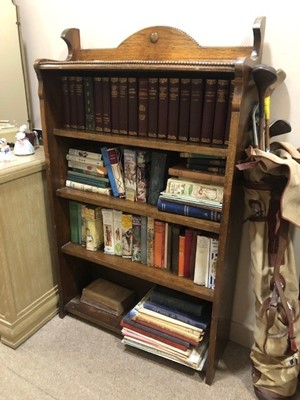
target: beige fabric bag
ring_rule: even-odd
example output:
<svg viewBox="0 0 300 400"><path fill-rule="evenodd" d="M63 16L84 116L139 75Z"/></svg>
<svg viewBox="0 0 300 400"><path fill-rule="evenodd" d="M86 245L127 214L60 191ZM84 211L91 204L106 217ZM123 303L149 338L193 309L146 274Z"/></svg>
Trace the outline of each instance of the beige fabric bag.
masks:
<svg viewBox="0 0 300 400"><path fill-rule="evenodd" d="M249 226L249 235L253 280L253 288L255 296L256 326L254 332L254 341L251 351L251 358L253 365L253 381L255 393L258 399L285 399L292 398L296 391L300 367L299 360L300 338L299 297L299 286L292 244L289 231L291 223L300 228L300 153L289 143L277 142L271 145L271 152L265 152L255 148L249 147L246 151L248 159L236 166L244 172L245 184L245 200L246 214Z"/></svg>

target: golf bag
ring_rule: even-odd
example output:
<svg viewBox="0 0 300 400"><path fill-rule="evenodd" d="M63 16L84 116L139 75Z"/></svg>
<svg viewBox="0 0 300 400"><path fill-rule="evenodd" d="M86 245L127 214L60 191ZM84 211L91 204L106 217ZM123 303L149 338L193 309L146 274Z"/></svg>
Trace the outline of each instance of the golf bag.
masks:
<svg viewBox="0 0 300 400"><path fill-rule="evenodd" d="M250 147L246 151L248 158L236 166L243 171L246 215L246 219L248 224L255 304L256 325L254 331L254 342L252 346L250 355L253 367L252 379L255 393L258 399L285 399L292 398L297 389L298 376L300 371L299 356L300 340L299 295L298 279L290 233L290 224L300 227L300 154L292 145L282 142L276 142L271 145L271 152L266 152L259 149Z"/></svg>

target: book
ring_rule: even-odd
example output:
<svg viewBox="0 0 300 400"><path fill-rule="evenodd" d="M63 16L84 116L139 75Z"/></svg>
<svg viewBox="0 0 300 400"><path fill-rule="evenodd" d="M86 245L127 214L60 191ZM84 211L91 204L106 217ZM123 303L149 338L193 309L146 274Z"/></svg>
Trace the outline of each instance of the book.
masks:
<svg viewBox="0 0 300 400"><path fill-rule="evenodd" d="M191 206L189 205L181 204L169 201L163 200L159 198L157 202L157 206L158 210L170 213L189 216L190 217L199 218L216 222L220 222L221 216L221 211L212 210L205 208Z"/></svg>
<svg viewBox="0 0 300 400"><path fill-rule="evenodd" d="M194 277L193 278L194 283L200 285L205 285L209 266L210 252L210 238L204 235L197 235L197 241L195 261Z"/></svg>
<svg viewBox="0 0 300 400"><path fill-rule="evenodd" d="M82 247L86 247L86 220L85 211L86 205L84 204L80 204L80 211L81 227L78 229L81 229L81 235L79 235L81 239L81 241L80 243Z"/></svg>
<svg viewBox="0 0 300 400"><path fill-rule="evenodd" d="M172 224L171 243L171 264L170 268L172 273L176 275L178 275L179 252L179 243L180 229L181 229L180 225L176 224Z"/></svg>
<svg viewBox="0 0 300 400"><path fill-rule="evenodd" d="M68 154L85 158L90 159L96 159L94 160L101 161L102 159L102 154L100 153L89 151L84 150L75 148L70 148L69 147Z"/></svg>
<svg viewBox="0 0 300 400"><path fill-rule="evenodd" d="M148 78L144 77L139 77L138 80L138 135L141 136L148 136Z"/></svg>
<svg viewBox="0 0 300 400"><path fill-rule="evenodd" d="M189 276L192 280L194 277L195 263L196 253L197 241L197 237L200 233L201 235L201 231L194 229L192 230L191 249L189 264Z"/></svg>
<svg viewBox="0 0 300 400"><path fill-rule="evenodd" d="M234 92L234 82L235 81L231 80L229 90L229 94L228 105L226 123L225 128L224 141L224 145L228 147L229 141L230 130L231 124L232 104L232 103Z"/></svg>
<svg viewBox="0 0 300 400"><path fill-rule="evenodd" d="M138 91L137 78L135 77L128 77L128 134L132 136L136 136L138 133Z"/></svg>
<svg viewBox="0 0 300 400"><path fill-rule="evenodd" d="M103 131L107 133L111 133L111 94L110 81L110 77L102 77L102 115L103 127Z"/></svg>
<svg viewBox="0 0 300 400"><path fill-rule="evenodd" d="M100 148L103 159L104 165L106 169L107 173L109 179L112 192L113 196L115 197L119 197L119 193L117 185L115 179L110 161L108 154L108 151L107 147L102 147Z"/></svg>
<svg viewBox="0 0 300 400"><path fill-rule="evenodd" d="M104 127L103 124L103 94L102 81L102 77L98 76L94 77L94 105L95 125L95 130L101 132L103 132Z"/></svg>
<svg viewBox="0 0 300 400"><path fill-rule="evenodd" d="M185 163L181 163L168 168L168 174L172 176L175 176L179 178L185 178L193 180L198 180L206 183L224 185L225 179L224 174L219 174L211 173L206 171L202 171L197 169L191 168L187 168Z"/></svg>
<svg viewBox="0 0 300 400"><path fill-rule="evenodd" d="M222 205L222 204L217 202L204 199L204 200L183 195L178 195L170 194L165 191L164 191L160 193L159 199L180 204L184 204L190 206L197 207L205 209L217 211L221 211L223 206Z"/></svg>
<svg viewBox="0 0 300 400"><path fill-rule="evenodd" d="M185 246L184 261L183 272L183 276L189 278L191 277L190 272L190 264L192 251L192 247L193 229L191 228L186 228L185 231Z"/></svg>
<svg viewBox="0 0 300 400"><path fill-rule="evenodd" d="M124 172L125 195L126 200L136 201L137 197L137 151L133 149L124 148L123 152Z"/></svg>
<svg viewBox="0 0 300 400"><path fill-rule="evenodd" d="M121 219L122 233L122 257L125 258L132 258L132 251L133 239L132 235L133 223L133 216L130 214L122 213Z"/></svg>
<svg viewBox="0 0 300 400"><path fill-rule="evenodd" d="M67 180L69 180L75 182L81 183L93 186L105 188L109 187L109 186L108 182L97 179L97 177L90 176L87 174L81 174L78 172L70 170L68 170L67 173Z"/></svg>
<svg viewBox="0 0 300 400"><path fill-rule="evenodd" d="M164 244L165 242L164 251L164 263L163 267L169 271L171 271L171 262L172 242L172 224L167 222L165 224L165 233Z"/></svg>
<svg viewBox="0 0 300 400"><path fill-rule="evenodd" d="M132 290L115 283L102 278L98 278L89 284L87 287L83 288L81 297L86 301L92 301L101 305L105 306L111 310L116 312L116 315L120 315L127 311L132 305L136 294Z"/></svg>
<svg viewBox="0 0 300 400"><path fill-rule="evenodd" d="M75 92L76 110L77 124L77 128L75 129L84 130L85 128L85 105L84 92L83 77L79 76L75 76Z"/></svg>
<svg viewBox="0 0 300 400"><path fill-rule="evenodd" d="M91 77L83 77L84 95L85 117L85 124L86 130L89 130L94 131L95 127L95 123L94 104L94 93L93 78Z"/></svg>
<svg viewBox="0 0 300 400"><path fill-rule="evenodd" d="M207 144L211 144L212 140L214 117L216 99L217 79L206 79L205 84L205 90L203 104L202 124L201 127L201 143Z"/></svg>
<svg viewBox="0 0 300 400"><path fill-rule="evenodd" d="M91 165L104 166L103 160L101 159L97 159L83 155L84 156L78 155L76 155L68 153L66 155L66 159L70 161L73 161Z"/></svg>
<svg viewBox="0 0 300 400"><path fill-rule="evenodd" d="M67 75L63 75L61 78L62 93L63 109L63 127L66 129L70 129L71 127L70 101L69 84L69 79Z"/></svg>
<svg viewBox="0 0 300 400"><path fill-rule="evenodd" d="M147 232L146 236L147 242L147 266L151 266L151 268L154 264L154 218L150 216L148 216L147 219Z"/></svg>
<svg viewBox="0 0 300 400"><path fill-rule="evenodd" d="M147 217L145 216L141 216L141 263L146 265L147 263Z"/></svg>
<svg viewBox="0 0 300 400"><path fill-rule="evenodd" d="M73 129L77 129L78 126L77 121L77 106L75 90L76 84L76 77L74 76L70 76L68 77L69 89L69 96L70 116L70 128Z"/></svg>
<svg viewBox="0 0 300 400"><path fill-rule="evenodd" d="M179 82L179 78L169 78L169 92L168 115L168 131L167 138L171 140L176 140L178 137L178 123L179 107L180 89Z"/></svg>
<svg viewBox="0 0 300 400"><path fill-rule="evenodd" d="M165 78L159 78L158 91L158 130L157 134L158 138L166 139L167 138L168 130L168 120L167 116L168 114L169 92L169 82L168 78L164 77Z"/></svg>
<svg viewBox="0 0 300 400"><path fill-rule="evenodd" d="M70 168L87 173L91 173L94 174L98 176L106 176L107 172L108 174L107 168L106 166L102 166L93 164L89 164L75 161L68 160L67 164L69 169ZM103 162L104 164L106 163L104 162Z"/></svg>
<svg viewBox="0 0 300 400"><path fill-rule="evenodd" d="M128 133L128 82L127 77L119 77L119 133L122 134L127 135Z"/></svg>
<svg viewBox="0 0 300 400"><path fill-rule="evenodd" d="M96 193L106 195L111 195L111 188L109 187L100 187L88 184L78 182L66 179L66 187L67 187L84 191Z"/></svg>
<svg viewBox="0 0 300 400"><path fill-rule="evenodd" d="M150 172L151 162L151 152L148 150L142 150L140 149L136 151L136 201L143 203L147 202L148 198L149 190Z"/></svg>
<svg viewBox="0 0 300 400"><path fill-rule="evenodd" d="M114 209L113 212L113 223L114 229L113 233L114 247L114 254L118 256L122 256L122 218L123 212L119 210Z"/></svg>
<svg viewBox="0 0 300 400"><path fill-rule="evenodd" d="M79 236L79 228L81 224L80 203L77 202L72 200L69 200L69 210L70 230L70 239L72 243L79 244L80 241Z"/></svg>
<svg viewBox="0 0 300 400"><path fill-rule="evenodd" d="M183 277L184 277L184 273L185 247L185 235L180 235L179 238L179 245L178 266L178 276Z"/></svg>
<svg viewBox="0 0 300 400"><path fill-rule="evenodd" d="M149 77L148 80L148 136L151 137L156 138L158 133L158 78L154 77Z"/></svg>
<svg viewBox="0 0 300 400"><path fill-rule="evenodd" d="M114 233L114 225L113 210L111 209L104 209L103 207L102 212L103 227L104 243L104 252L107 254L115 254Z"/></svg>
<svg viewBox="0 0 300 400"><path fill-rule="evenodd" d="M216 270L218 254L219 241L218 238L211 237L213 238L210 238L211 243L210 244L210 253L209 266L207 279L206 284L207 287L213 289L215 288L216 276Z"/></svg>
<svg viewBox="0 0 300 400"><path fill-rule="evenodd" d="M148 203L152 204L152 205L156 206L158 198L161 192L165 187L167 179L167 174L169 165L172 161L172 157L168 153L161 151L157 150L151 152L151 166L149 184L149 190Z"/></svg>
<svg viewBox="0 0 300 400"><path fill-rule="evenodd" d="M154 223L154 250L153 248L154 256L154 267L159 268L163 268L164 266L164 262L165 240L165 222L163 221L155 220Z"/></svg>
<svg viewBox="0 0 300 400"><path fill-rule="evenodd" d="M102 182L107 188L109 185L109 180L107 176L108 175L102 175L74 168L70 169L67 170L67 175L71 176L75 176L80 177L84 179L91 179L96 182Z"/></svg>
<svg viewBox="0 0 300 400"><path fill-rule="evenodd" d="M199 143L201 139L202 112L203 110L204 79L200 78L192 78L191 81L190 107L189 126L189 141L192 142Z"/></svg>
<svg viewBox="0 0 300 400"><path fill-rule="evenodd" d="M124 181L123 168L121 158L121 154L120 150L116 147L111 147L107 149L107 153L111 167L115 182L117 187L118 193L118 197L123 198L125 198L126 194L125 193L125 185Z"/></svg>
<svg viewBox="0 0 300 400"><path fill-rule="evenodd" d="M215 109L213 126L212 137L212 144L220 145L224 145L225 135L226 121L227 117L229 96L229 91L230 79L218 79L217 84Z"/></svg>
<svg viewBox="0 0 300 400"><path fill-rule="evenodd" d="M119 133L119 78L114 76L113 76L111 77L110 78L110 85L111 113L111 132L117 134Z"/></svg>
<svg viewBox="0 0 300 400"><path fill-rule="evenodd" d="M98 206L89 205L84 208L84 214L86 233L86 249L90 251L96 251L104 246L104 241L103 226L102 211L102 207Z"/></svg>
<svg viewBox="0 0 300 400"><path fill-rule="evenodd" d="M179 107L179 111L178 134L178 139L184 141L189 141L189 128L190 108L191 86L191 78L180 78L180 90Z"/></svg>
<svg viewBox="0 0 300 400"><path fill-rule="evenodd" d="M142 262L141 261L141 245L142 247L141 240L141 216L137 215L133 215L132 218L132 261Z"/></svg>

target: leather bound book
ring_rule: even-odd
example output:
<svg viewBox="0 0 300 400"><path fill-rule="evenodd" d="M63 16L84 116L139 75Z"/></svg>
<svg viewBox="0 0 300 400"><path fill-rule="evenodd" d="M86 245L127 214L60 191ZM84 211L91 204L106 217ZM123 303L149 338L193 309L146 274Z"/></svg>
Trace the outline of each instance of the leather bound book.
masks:
<svg viewBox="0 0 300 400"><path fill-rule="evenodd" d="M126 77L119 77L119 133L127 135L128 133L128 82Z"/></svg>
<svg viewBox="0 0 300 400"><path fill-rule="evenodd" d="M75 91L76 81L76 77L74 76L69 76L69 86L70 106L70 128L73 129L77 129L77 113L76 98Z"/></svg>
<svg viewBox="0 0 300 400"><path fill-rule="evenodd" d="M141 136L148 136L148 78L140 77L138 80L138 135Z"/></svg>
<svg viewBox="0 0 300 400"><path fill-rule="evenodd" d="M202 118L203 104L204 80L200 78L192 78L191 81L191 90L190 107L189 130L189 141L199 143L201 139L201 132Z"/></svg>
<svg viewBox="0 0 300 400"><path fill-rule="evenodd" d="M230 80L226 79L219 79L217 83L216 101L214 119L213 131L212 140L212 144L223 145L225 137L225 132L227 113L228 109L229 93L229 88Z"/></svg>
<svg viewBox="0 0 300 400"><path fill-rule="evenodd" d="M168 78L159 78L159 82L158 103L158 138L165 139L167 138L168 124L168 97L169 91L168 87L169 83Z"/></svg>
<svg viewBox="0 0 300 400"><path fill-rule="evenodd" d="M164 266L164 261L165 239L165 222L157 220L155 220L154 223L154 267L159 268L163 268Z"/></svg>
<svg viewBox="0 0 300 400"><path fill-rule="evenodd" d="M70 129L71 127L70 105L70 101L69 84L68 76L63 75L61 78L62 89L63 109L63 127L66 129Z"/></svg>
<svg viewBox="0 0 300 400"><path fill-rule="evenodd" d="M76 103L77 123L77 129L84 130L85 128L85 113L84 96L83 81L83 77L81 77L77 76L75 80L75 93Z"/></svg>
<svg viewBox="0 0 300 400"><path fill-rule="evenodd" d="M225 128L224 141L224 145L228 146L229 142L230 125L231 121L231 117L232 103L234 91L234 82L232 79L230 83L229 94L228 104L227 115L226 124Z"/></svg>
<svg viewBox="0 0 300 400"><path fill-rule="evenodd" d="M180 225L174 224L172 226L172 237L171 242L172 242L171 267L171 272L176 275L178 275L178 271L179 253L179 243L180 229Z"/></svg>
<svg viewBox="0 0 300 400"><path fill-rule="evenodd" d="M111 91L111 132L117 134L119 133L119 78L117 77L111 77L111 83L110 87Z"/></svg>
<svg viewBox="0 0 300 400"><path fill-rule="evenodd" d="M183 277L184 275L184 268L185 250L185 236L181 234L179 237L179 246L178 265L178 276Z"/></svg>
<svg viewBox="0 0 300 400"><path fill-rule="evenodd" d="M102 96L103 102L103 128L104 132L109 133L111 133L111 95L110 82L110 78L108 77L103 77L102 80L102 84L103 98Z"/></svg>
<svg viewBox="0 0 300 400"><path fill-rule="evenodd" d="M190 98L191 90L190 92L191 84L191 80L187 78L181 78L180 81L180 89L179 112L179 119L178 138L179 140L188 141L189 137L189 126L190 104Z"/></svg>
<svg viewBox="0 0 300 400"><path fill-rule="evenodd" d="M178 78L170 78L169 81L169 96L168 119L168 133L167 138L171 140L177 140L178 136L178 121L179 109L180 87L180 83Z"/></svg>
<svg viewBox="0 0 300 400"><path fill-rule="evenodd" d="M95 127L94 102L94 98L93 89L94 91L93 82L93 78L91 77L84 77L83 79L84 89L85 111L85 120L86 130L94 131Z"/></svg>
<svg viewBox="0 0 300 400"><path fill-rule="evenodd" d="M102 77L94 77L94 104L95 124L95 130L101 132L103 132L103 98L102 81Z"/></svg>
<svg viewBox="0 0 300 400"><path fill-rule="evenodd" d="M214 115L216 99L217 79L206 79L205 86L205 91L203 109L202 121L201 134L201 143L206 144L211 144L212 140L212 136L214 119Z"/></svg>
<svg viewBox="0 0 300 400"><path fill-rule="evenodd" d="M138 93L137 78L135 77L129 77L128 80L128 134L134 136L136 136L138 133Z"/></svg>
<svg viewBox="0 0 300 400"><path fill-rule="evenodd" d="M156 138L157 137L158 129L158 78L151 78L150 76L148 83L148 136Z"/></svg>

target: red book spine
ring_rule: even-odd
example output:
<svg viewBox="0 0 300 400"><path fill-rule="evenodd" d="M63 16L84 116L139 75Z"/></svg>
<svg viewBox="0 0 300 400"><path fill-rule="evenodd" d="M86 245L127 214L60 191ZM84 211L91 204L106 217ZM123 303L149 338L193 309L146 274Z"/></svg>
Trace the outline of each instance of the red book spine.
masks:
<svg viewBox="0 0 300 400"><path fill-rule="evenodd" d="M191 80L186 78L182 78L180 81L180 100L179 117L178 140L188 141L189 137L189 122L190 106L191 84Z"/></svg>
<svg viewBox="0 0 300 400"><path fill-rule="evenodd" d="M158 103L158 138L166 139L167 137L168 125L168 117L167 119L168 111L168 101L169 103L168 96L169 92L168 85L169 85L168 78L159 78L159 82Z"/></svg>
<svg viewBox="0 0 300 400"><path fill-rule="evenodd" d="M184 267L185 249L185 237L184 235L180 235L179 238L179 248L178 267L178 276L183 277L184 275Z"/></svg>
<svg viewBox="0 0 300 400"><path fill-rule="evenodd" d="M119 80L119 133L127 135L128 133L128 82L126 77L120 77Z"/></svg>
<svg viewBox="0 0 300 400"><path fill-rule="evenodd" d="M118 134L119 132L119 78L117 77L111 77L111 83L110 87L111 91L111 129L112 133Z"/></svg>
<svg viewBox="0 0 300 400"><path fill-rule="evenodd" d="M202 113L203 109L203 101L204 83L203 85L204 80L200 78L199 79L193 78L195 79L191 79L191 91L190 108L189 131L189 141L199 143L201 138Z"/></svg>
<svg viewBox="0 0 300 400"><path fill-rule="evenodd" d="M212 140L214 117L216 99L217 79L207 79L205 85L205 92L203 108L202 124L201 131L201 143L207 144L211 144Z"/></svg>
<svg viewBox="0 0 300 400"><path fill-rule="evenodd" d="M177 78L170 78L169 81L169 96L168 119L168 133L167 138L171 140L176 140L178 137L178 126L179 104L180 90L179 83L179 79Z"/></svg>
<svg viewBox="0 0 300 400"><path fill-rule="evenodd" d="M148 136L156 138L157 137L158 129L158 78L149 78L148 103Z"/></svg>
<svg viewBox="0 0 300 400"><path fill-rule="evenodd" d="M148 136L148 78L146 78L140 77L138 81L138 135L141 136Z"/></svg>
<svg viewBox="0 0 300 400"><path fill-rule="evenodd" d="M137 97L138 99L138 93L137 78L135 77L129 77L128 80L128 134L134 136L138 135L138 102Z"/></svg>
<svg viewBox="0 0 300 400"><path fill-rule="evenodd" d="M212 144L223 145L225 137L225 131L227 114L228 110L229 92L229 87L230 81L227 79L219 79L217 84L216 101L213 130L212 140Z"/></svg>
<svg viewBox="0 0 300 400"><path fill-rule="evenodd" d="M154 222L154 267L159 268L163 268L164 264L164 252L165 232L165 222L156 220Z"/></svg>

